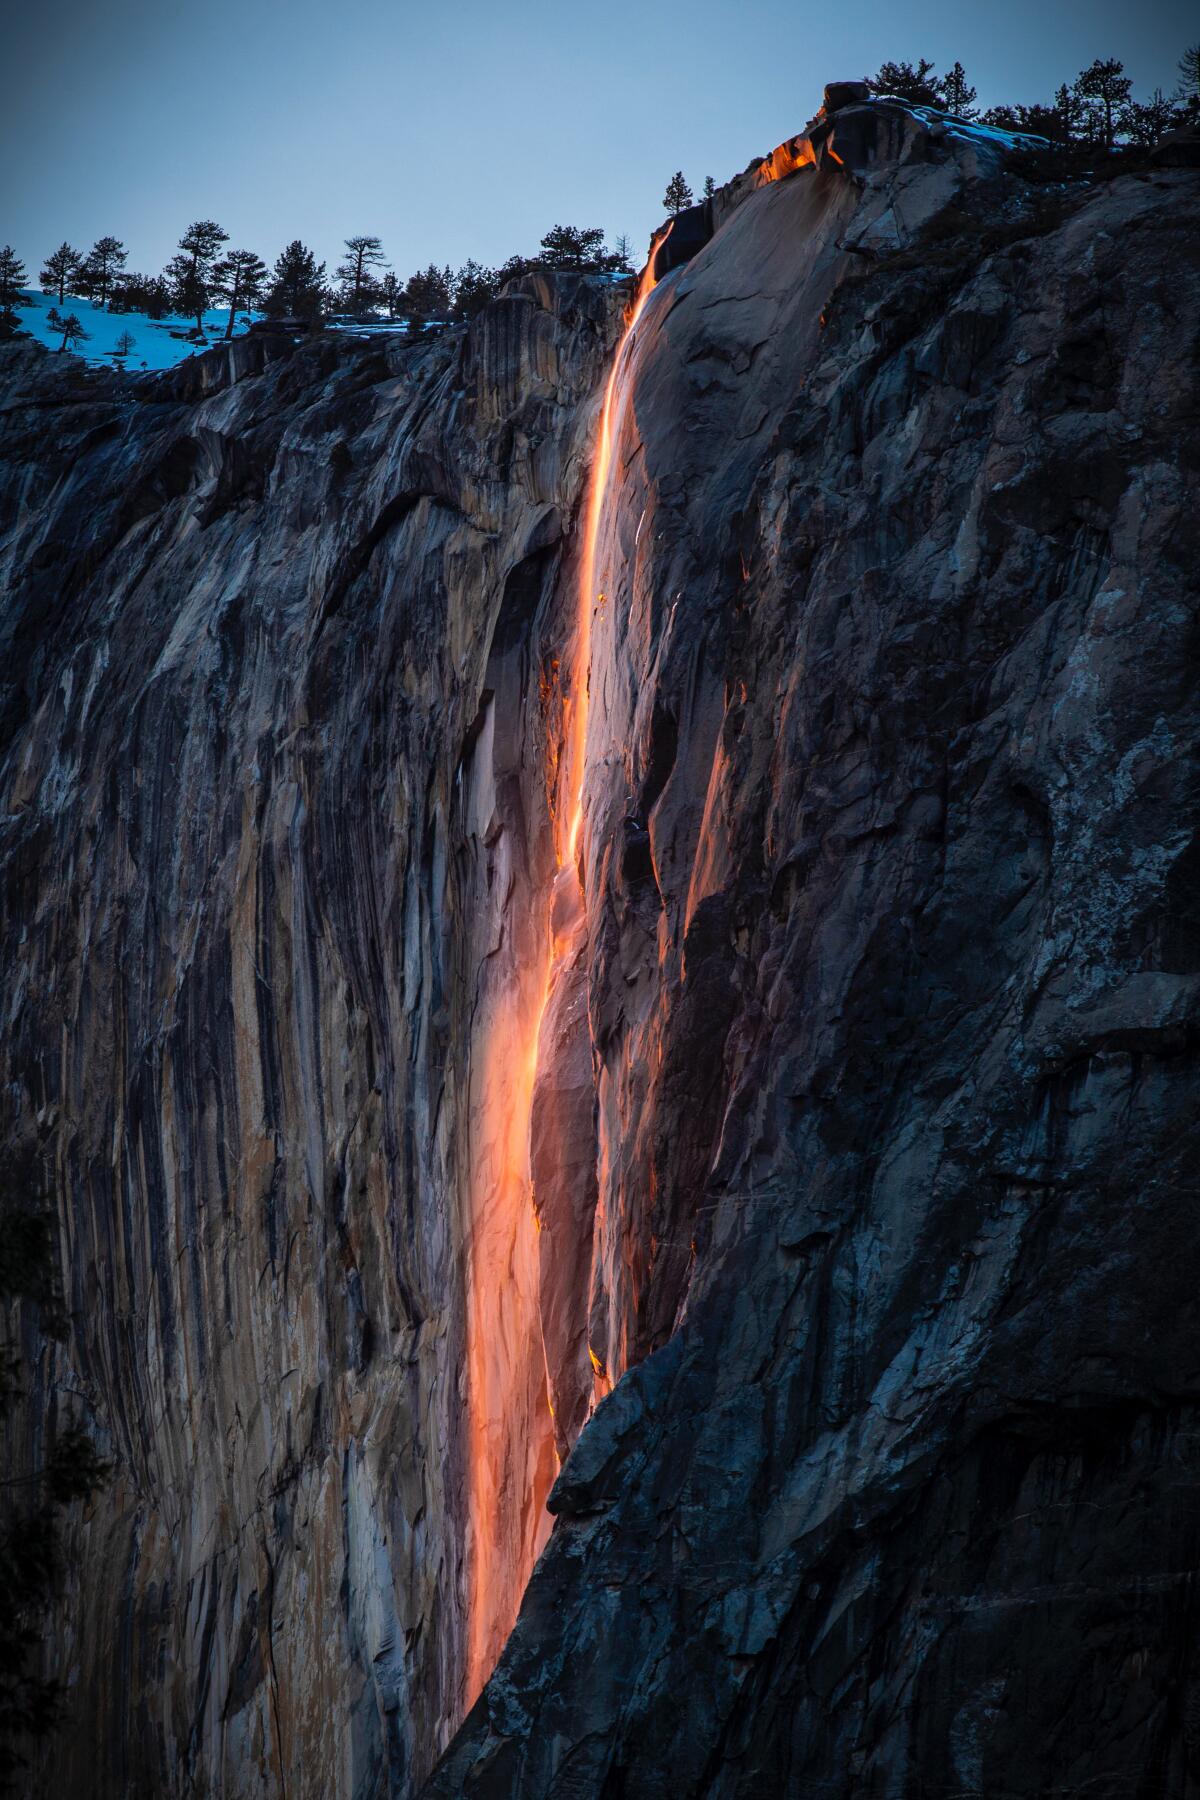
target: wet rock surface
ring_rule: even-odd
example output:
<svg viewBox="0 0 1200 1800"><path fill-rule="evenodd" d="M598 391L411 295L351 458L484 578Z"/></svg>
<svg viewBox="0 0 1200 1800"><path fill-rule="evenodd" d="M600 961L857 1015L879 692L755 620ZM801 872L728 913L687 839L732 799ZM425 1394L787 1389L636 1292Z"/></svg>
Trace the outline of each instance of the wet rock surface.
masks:
<svg viewBox="0 0 1200 1800"><path fill-rule="evenodd" d="M537 1240L492 1208L477 1171L505 1163L495 1099L524 1077L496 1023L540 1016L525 973L542 956L555 883L552 780L568 717L579 516L598 388L619 327L619 299L578 278L529 279L462 334L418 348L271 343L129 392L18 350L2 363L3 900L8 1133L36 1153L59 1211L74 1336L39 1379L83 1397L120 1470L87 1522L58 1647L81 1697L42 1791L383 1796L429 1796L1115 1795L1200 1792L1199 1676L1189 1659L1200 1498L1197 1456L1197 641L1200 182L1184 168L1063 192L1027 188L990 152L856 99L722 191L687 262L666 268L629 346L592 615L581 922L542 1027L532 1111ZM479 1533L514 1573L545 1535L531 1500L593 1406L549 1496L554 1525L496 1672L462 1726ZM466 1390L508 1395L478 1426L491 1461L473 1474ZM513 1273L483 1306L481 1242ZM492 1597L492 1628L515 1612L519 1589Z"/></svg>

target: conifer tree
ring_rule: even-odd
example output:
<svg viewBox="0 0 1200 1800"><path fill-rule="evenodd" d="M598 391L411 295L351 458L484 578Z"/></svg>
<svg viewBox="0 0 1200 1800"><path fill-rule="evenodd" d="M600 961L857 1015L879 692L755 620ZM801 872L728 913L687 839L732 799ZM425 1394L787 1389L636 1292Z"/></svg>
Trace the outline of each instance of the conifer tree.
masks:
<svg viewBox="0 0 1200 1800"><path fill-rule="evenodd" d="M19 302L26 278L25 265L9 244L0 248L0 310L12 310Z"/></svg>
<svg viewBox="0 0 1200 1800"><path fill-rule="evenodd" d="M945 103L945 96L931 61L922 57L916 66L904 60L884 62L876 76L866 78L866 84L873 94L892 96L912 103L942 107Z"/></svg>
<svg viewBox="0 0 1200 1800"><path fill-rule="evenodd" d="M228 234L214 220L201 220L191 223L179 241L179 250L188 255L197 268L207 268L215 258L222 244L228 242Z"/></svg>
<svg viewBox="0 0 1200 1800"><path fill-rule="evenodd" d="M46 316L46 322L51 331L62 336L62 341L58 349L58 354L73 346L78 342L89 341L90 335L83 327L77 315L73 313L61 314L56 307L51 307Z"/></svg>
<svg viewBox="0 0 1200 1800"><path fill-rule="evenodd" d="M716 185L714 179L711 175L706 175L703 185L702 194L702 198L707 199L712 197L716 190Z"/></svg>
<svg viewBox="0 0 1200 1800"><path fill-rule="evenodd" d="M168 263L163 275L171 291L173 309L176 313L195 318L197 333L203 330L203 314L208 304L209 292L207 282L191 258L184 254L177 254Z"/></svg>
<svg viewBox="0 0 1200 1800"><path fill-rule="evenodd" d="M425 325L432 322L449 320L453 309L452 272L449 268L440 269L431 263L426 269L415 274L407 281L402 298L403 309L411 324Z"/></svg>
<svg viewBox="0 0 1200 1800"><path fill-rule="evenodd" d="M456 320L468 321L476 316L495 297L500 285L500 277L497 271L479 264L470 259L459 271L454 281L453 315Z"/></svg>
<svg viewBox="0 0 1200 1800"><path fill-rule="evenodd" d="M542 260L548 267L566 269L582 269L596 264L603 254L604 234L602 228L579 228L555 224L541 239Z"/></svg>
<svg viewBox="0 0 1200 1800"><path fill-rule="evenodd" d="M123 273L113 293L109 311L116 313L143 312L150 318L159 319L170 313L172 304L172 293L169 285L163 276L152 277L136 272Z"/></svg>
<svg viewBox="0 0 1200 1800"><path fill-rule="evenodd" d="M1017 109L1012 106L1002 104L988 108L982 113L981 124L1013 132L1021 129Z"/></svg>
<svg viewBox="0 0 1200 1800"><path fill-rule="evenodd" d="M1054 97L1054 110L1061 122L1060 139L1069 144L1081 136L1087 121L1087 108L1074 91L1064 83L1059 88Z"/></svg>
<svg viewBox="0 0 1200 1800"><path fill-rule="evenodd" d="M667 185L663 200L663 206L672 217L677 215L693 204L693 194L681 170L677 170Z"/></svg>
<svg viewBox="0 0 1200 1800"><path fill-rule="evenodd" d="M1132 143L1145 147L1153 146L1167 132L1182 122L1180 108L1157 87L1146 102L1131 101L1122 109L1121 122L1124 133Z"/></svg>
<svg viewBox="0 0 1200 1800"><path fill-rule="evenodd" d="M97 299L102 307L106 307L117 278L127 259L127 254L121 241L110 235L97 240L88 254L81 272L82 280L80 284L89 297Z"/></svg>
<svg viewBox="0 0 1200 1800"><path fill-rule="evenodd" d="M65 241L47 257L39 278L40 284L47 293L56 293L59 305L64 304L66 293L79 278L84 268L84 257Z"/></svg>
<svg viewBox="0 0 1200 1800"><path fill-rule="evenodd" d="M1003 105L990 108L982 114L982 123L1016 133L1031 134L1055 143L1065 142L1063 121L1057 107L1035 103L1031 105Z"/></svg>
<svg viewBox="0 0 1200 1800"><path fill-rule="evenodd" d="M1132 85L1131 80L1124 75L1124 65L1116 59L1096 59L1090 67L1080 73L1074 85L1075 95L1085 104L1090 126L1089 134L1110 150L1114 145L1123 110L1129 103Z"/></svg>
<svg viewBox="0 0 1200 1800"><path fill-rule="evenodd" d="M225 335L226 340L232 339L237 312L254 306L261 297L268 275L266 265L256 253L245 250L235 250L228 253L213 265L209 284L213 295L225 301L229 308L229 317Z"/></svg>
<svg viewBox="0 0 1200 1800"><path fill-rule="evenodd" d="M26 279L25 265L9 244L0 249L0 338L5 339L15 336L21 328L16 310Z"/></svg>
<svg viewBox="0 0 1200 1800"><path fill-rule="evenodd" d="M316 262L313 253L299 240L292 240L277 258L265 302L265 310L269 318L287 318L313 323L320 317L323 305L325 264Z"/></svg>
<svg viewBox="0 0 1200 1800"><path fill-rule="evenodd" d="M529 258L519 254L515 254L507 259L496 272L499 283L502 287L504 283L527 274L542 267L543 263L540 257Z"/></svg>
<svg viewBox="0 0 1200 1800"><path fill-rule="evenodd" d="M179 253L167 264L166 277L171 285L175 305L182 314L195 318L197 334L203 332L203 315L210 302L212 267L221 245L228 241L228 235L214 220L201 220L191 223L179 241Z"/></svg>
<svg viewBox="0 0 1200 1800"><path fill-rule="evenodd" d="M114 356L118 358L125 358L132 352L136 345L136 340L131 332L127 329L122 331L118 337L114 346Z"/></svg>
<svg viewBox="0 0 1200 1800"><path fill-rule="evenodd" d="M977 90L969 84L961 61L956 61L943 79L941 85L945 108L958 117L969 120L976 118L979 111L972 105L976 98Z"/></svg>
<svg viewBox="0 0 1200 1800"><path fill-rule="evenodd" d="M348 310L356 314L372 310L379 302L381 291L378 279L372 270L385 262L381 240L378 236L358 235L344 241L347 254L345 261L337 267L335 274L341 285L341 297Z"/></svg>

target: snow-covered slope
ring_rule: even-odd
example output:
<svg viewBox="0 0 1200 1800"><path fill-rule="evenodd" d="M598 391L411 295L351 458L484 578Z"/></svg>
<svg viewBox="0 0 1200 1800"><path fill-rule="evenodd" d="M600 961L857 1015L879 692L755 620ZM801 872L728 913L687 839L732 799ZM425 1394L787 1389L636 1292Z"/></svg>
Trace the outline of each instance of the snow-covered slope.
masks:
<svg viewBox="0 0 1200 1800"><path fill-rule="evenodd" d="M110 312L87 300L69 295L60 308L55 297L26 289L17 312L23 328L51 350L58 350L63 340L46 322L53 307L64 315L74 313L89 336L74 352L92 364L117 361L134 371L163 371L224 337L228 322L228 309L210 310L204 316L205 343L189 338L196 321L175 316L154 320L139 312ZM122 358L115 357L116 344L126 331L133 337L134 347ZM254 315L239 313L236 330L239 335Z"/></svg>
<svg viewBox="0 0 1200 1800"><path fill-rule="evenodd" d="M1050 140L1042 135L1013 131L968 119L944 109L915 102L894 95L880 95L875 97L875 103L901 106L935 130L954 135L968 141L982 141L998 144L1008 150L1051 148Z"/></svg>

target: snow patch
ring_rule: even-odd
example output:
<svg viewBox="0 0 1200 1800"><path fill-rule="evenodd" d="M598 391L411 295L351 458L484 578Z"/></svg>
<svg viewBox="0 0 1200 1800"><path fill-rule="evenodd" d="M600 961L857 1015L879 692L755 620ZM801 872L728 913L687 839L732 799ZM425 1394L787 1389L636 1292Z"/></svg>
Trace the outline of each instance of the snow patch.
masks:
<svg viewBox="0 0 1200 1800"><path fill-rule="evenodd" d="M141 312L111 312L88 300L68 295L60 307L56 297L26 289L16 310L22 328L45 347L57 352L63 339L48 323L49 312L55 308L64 316L73 313L90 336L73 353L91 365L118 364L134 372L165 370L223 340L229 317L227 308L210 310L203 315L204 342L191 341L186 334L195 330L195 319L171 316L156 320ZM126 356L116 357L116 344L126 331L134 340L134 347ZM234 336L243 335L247 322L261 315L239 312Z"/></svg>
<svg viewBox="0 0 1200 1800"><path fill-rule="evenodd" d="M971 141L980 141L997 144L1010 150L1051 148L1050 140L1037 134L1016 132L964 119L950 112L928 105L912 102L898 96L882 94L873 97L874 101L901 107L931 127L939 127L949 134Z"/></svg>

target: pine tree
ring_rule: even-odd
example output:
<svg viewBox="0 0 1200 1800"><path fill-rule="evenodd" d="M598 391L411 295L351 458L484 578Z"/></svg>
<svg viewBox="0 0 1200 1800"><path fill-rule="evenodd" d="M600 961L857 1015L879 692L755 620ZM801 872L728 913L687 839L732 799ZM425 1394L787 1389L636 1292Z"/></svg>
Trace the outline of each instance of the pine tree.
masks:
<svg viewBox="0 0 1200 1800"><path fill-rule="evenodd" d="M62 342L59 346L59 353L81 341L89 341L91 335L85 331L77 315L73 313L62 315L56 307L51 307L46 316L46 324L52 332L62 335Z"/></svg>
<svg viewBox="0 0 1200 1800"><path fill-rule="evenodd" d="M910 103L942 107L945 103L945 95L936 75L934 63L922 57L916 66L908 62L887 61L883 64L875 77L866 77L866 84L873 94L896 97Z"/></svg>
<svg viewBox="0 0 1200 1800"><path fill-rule="evenodd" d="M131 332L126 328L118 337L114 346L114 357L125 358L132 352L136 344L136 340Z"/></svg>
<svg viewBox="0 0 1200 1800"><path fill-rule="evenodd" d="M1096 59L1090 67L1080 73L1074 85L1074 93L1084 103L1090 117L1090 135L1110 150L1114 145L1121 113L1130 101L1132 82L1124 73L1124 65L1116 59Z"/></svg>
<svg viewBox="0 0 1200 1800"><path fill-rule="evenodd" d="M1046 105L1041 102L1027 106L1023 105L1016 107L1016 130L1044 138L1054 145L1066 142L1062 117L1056 105Z"/></svg>
<svg viewBox="0 0 1200 1800"><path fill-rule="evenodd" d="M25 266L10 245L5 245L0 250L0 340L14 337L20 331L20 322L16 311L26 279Z"/></svg>
<svg viewBox="0 0 1200 1800"><path fill-rule="evenodd" d="M603 254L604 234L602 228L578 228L556 224L541 239L542 260L548 267L564 269L582 269L596 264Z"/></svg>
<svg viewBox="0 0 1200 1800"><path fill-rule="evenodd" d="M270 288L265 299L265 310L269 318L287 318L313 323L320 317L323 304L325 265L316 263L313 253L299 240L292 240L275 262Z"/></svg>
<svg viewBox="0 0 1200 1800"><path fill-rule="evenodd" d="M209 280L210 289L213 295L226 301L229 308L229 317L225 335L226 340L232 339L237 311L252 307L261 297L268 275L266 266L257 254L246 250L236 250L228 253L213 266Z"/></svg>
<svg viewBox="0 0 1200 1800"><path fill-rule="evenodd" d="M1002 104L986 109L982 115L981 122L985 125L1012 132L1020 131L1021 127L1017 107Z"/></svg>
<svg viewBox="0 0 1200 1800"><path fill-rule="evenodd" d="M1062 141L1069 144L1077 140L1083 133L1087 120L1087 108L1074 91L1063 83L1055 93L1053 109L1061 122L1060 136Z"/></svg>
<svg viewBox="0 0 1200 1800"><path fill-rule="evenodd" d="M179 252L167 266L166 276L173 290L174 302L180 313L195 318L197 335L203 333L203 315L210 303L212 267L220 246L228 241L228 235L214 220L202 220L191 223L179 241Z"/></svg>
<svg viewBox="0 0 1200 1800"><path fill-rule="evenodd" d="M501 288L506 283L539 269L543 266L541 258L530 258L518 254L509 257L496 272Z"/></svg>
<svg viewBox="0 0 1200 1800"><path fill-rule="evenodd" d="M406 284L402 298L402 305L410 324L424 325L449 319L453 309L453 275L449 268L439 269L431 263L426 269L413 275Z"/></svg>
<svg viewBox="0 0 1200 1800"><path fill-rule="evenodd" d="M470 321L497 295L501 279L496 271L478 264L470 258L467 263L459 270L454 283L453 316L457 321Z"/></svg>
<svg viewBox="0 0 1200 1800"><path fill-rule="evenodd" d="M209 293L207 280L201 275L191 257L184 254L178 254L169 261L163 274L171 291L173 312L196 319L196 332L203 332L203 314L208 305Z"/></svg>
<svg viewBox="0 0 1200 1800"><path fill-rule="evenodd" d="M102 307L106 307L118 274L127 260L127 254L121 241L112 236L105 236L95 242L83 265L81 285L91 298L97 299Z"/></svg>
<svg viewBox="0 0 1200 1800"><path fill-rule="evenodd" d="M627 234L622 233L617 236L610 261L614 270L632 273L632 244Z"/></svg>
<svg viewBox="0 0 1200 1800"><path fill-rule="evenodd" d="M693 194L681 170L677 170L667 185L662 204L671 217L677 215L693 204Z"/></svg>
<svg viewBox="0 0 1200 1800"><path fill-rule="evenodd" d="M155 320L170 314L172 303L171 288L163 276L152 277L136 272L124 273L114 289L109 311L116 313L141 312Z"/></svg>
<svg viewBox="0 0 1200 1800"><path fill-rule="evenodd" d="M973 105L978 90L969 85L961 62L956 61L943 79L942 89L945 108L958 117L969 120L978 117L978 110Z"/></svg>
<svg viewBox="0 0 1200 1800"><path fill-rule="evenodd" d="M40 284L46 293L56 293L59 305L64 304L66 293L73 283L77 282L84 266L84 257L65 241L48 258L39 278Z"/></svg>
<svg viewBox="0 0 1200 1800"><path fill-rule="evenodd" d="M397 318L397 308L401 287L399 280L393 270L389 269L380 281L380 294L389 322Z"/></svg>
<svg viewBox="0 0 1200 1800"><path fill-rule="evenodd" d="M202 220L191 223L179 241L179 249L190 257L197 268L207 268L215 258L222 244L228 242L228 234L214 220Z"/></svg>
<svg viewBox="0 0 1200 1800"><path fill-rule="evenodd" d="M982 114L982 123L1012 132L1035 135L1054 143L1065 143L1063 120L1057 107L1035 102L1031 105L1003 105L990 108Z"/></svg>
<svg viewBox="0 0 1200 1800"><path fill-rule="evenodd" d="M709 199L715 194L716 186L714 179L711 175L705 175L702 193L702 198Z"/></svg>
<svg viewBox="0 0 1200 1800"><path fill-rule="evenodd" d="M0 248L0 310L11 311L19 304L26 279L25 265L9 244Z"/></svg>
<svg viewBox="0 0 1200 1800"><path fill-rule="evenodd" d="M371 271L385 262L380 237L361 235L344 240L347 253L346 260L334 271L342 287L342 298L348 310L356 314L368 311L378 304L381 292L378 280Z"/></svg>
<svg viewBox="0 0 1200 1800"><path fill-rule="evenodd" d="M1156 88L1146 102L1131 101L1122 111L1121 120L1124 133L1134 144L1146 147L1153 146L1166 133L1183 123L1183 113L1176 103L1167 97L1161 88Z"/></svg>

